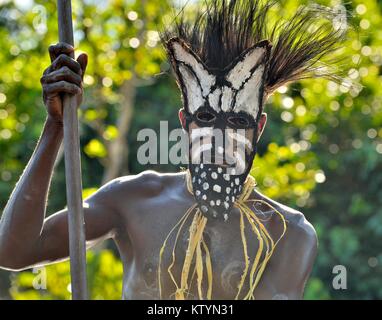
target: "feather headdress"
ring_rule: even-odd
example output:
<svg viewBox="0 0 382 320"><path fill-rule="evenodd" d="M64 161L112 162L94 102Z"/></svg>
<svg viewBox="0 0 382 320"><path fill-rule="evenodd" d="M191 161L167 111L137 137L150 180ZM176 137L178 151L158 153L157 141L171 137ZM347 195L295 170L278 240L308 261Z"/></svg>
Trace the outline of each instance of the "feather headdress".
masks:
<svg viewBox="0 0 382 320"><path fill-rule="evenodd" d="M215 0L206 2L204 8L200 9L192 19L187 19L184 10L176 17L173 24L163 31L161 37L164 44L168 50L169 40L175 37L181 39L209 69L224 69L237 59L241 54L263 40L268 40L272 45L269 58L269 66L265 77L264 94L268 96L279 87L289 82L312 77L325 77L338 82L342 80L337 64L341 59L332 57L332 53L338 49L345 39L347 31L347 12L342 6L334 9L318 5L301 6L289 20L279 18L276 22L271 15L272 8L276 5L276 1L248 0Z"/></svg>

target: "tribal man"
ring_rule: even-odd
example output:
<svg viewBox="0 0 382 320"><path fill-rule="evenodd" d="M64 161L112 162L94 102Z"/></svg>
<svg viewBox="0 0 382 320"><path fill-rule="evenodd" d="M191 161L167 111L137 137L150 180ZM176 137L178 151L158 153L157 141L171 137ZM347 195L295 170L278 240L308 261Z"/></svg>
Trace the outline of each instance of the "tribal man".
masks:
<svg viewBox="0 0 382 320"><path fill-rule="evenodd" d="M267 98L279 87L293 81L316 76L337 77L328 66L323 67L322 59L334 50L344 37L344 29L334 27L333 19L339 18L331 9L316 6L300 8L288 21L278 21L271 27L268 20L273 4L265 1L216 0L209 2L191 22L179 14L170 27L162 32L162 40L181 91L183 106L179 112L180 122L189 139L188 170L178 173L161 173L146 171L139 174L118 178L108 183L84 201L87 248L110 237L116 242L124 267L123 298L128 299L301 299L318 249L315 230L301 213L266 197L257 190L254 180L249 174L267 118L264 107ZM82 82L87 63L87 54L81 54L76 61L70 58L71 46L61 43L49 47L51 63L41 78L44 102L47 109L47 118L40 140L3 213L0 225L0 267L11 270L19 270L68 259L68 229L66 208L45 218L46 205L53 168L63 134L61 93L77 95L79 105L83 95Z"/></svg>

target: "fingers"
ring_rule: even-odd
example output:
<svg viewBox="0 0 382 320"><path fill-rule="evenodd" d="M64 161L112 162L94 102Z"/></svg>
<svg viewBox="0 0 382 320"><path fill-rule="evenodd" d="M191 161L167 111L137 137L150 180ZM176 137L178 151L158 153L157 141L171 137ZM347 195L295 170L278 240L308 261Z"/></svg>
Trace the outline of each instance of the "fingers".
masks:
<svg viewBox="0 0 382 320"><path fill-rule="evenodd" d="M74 52L74 47L66 43L61 42L54 45L50 45L48 49L51 61L52 63L60 54L64 54L69 55Z"/></svg>
<svg viewBox="0 0 382 320"><path fill-rule="evenodd" d="M78 74L80 74L81 69L81 65L75 60L64 54L60 54L52 63L50 69L51 67L51 71L57 70L64 66L66 66L74 72Z"/></svg>
<svg viewBox="0 0 382 320"><path fill-rule="evenodd" d="M43 74L46 75L60 69L65 66L71 70L76 73L82 78L84 76L88 61L88 56L84 53L78 56L77 60L73 59L70 55L74 53L74 47L66 43L61 43L54 44L49 47L49 54L52 62L49 68L46 69Z"/></svg>
<svg viewBox="0 0 382 320"><path fill-rule="evenodd" d="M81 76L74 72L66 66L63 66L63 67L57 70L53 71L49 73L45 73L40 80L42 84L46 84L55 82L64 81L72 83L78 86L79 88L82 84L82 80Z"/></svg>
<svg viewBox="0 0 382 320"><path fill-rule="evenodd" d="M77 62L80 64L81 68L81 76L83 79L83 77L85 73L88 61L88 57L87 54L83 53L84 54L79 55L77 59Z"/></svg>
<svg viewBox="0 0 382 320"><path fill-rule="evenodd" d="M66 81L58 81L60 82L48 83L43 84L43 90L45 95L47 96L51 96L56 94L65 93L74 94L78 94L81 92L81 88L74 84Z"/></svg>

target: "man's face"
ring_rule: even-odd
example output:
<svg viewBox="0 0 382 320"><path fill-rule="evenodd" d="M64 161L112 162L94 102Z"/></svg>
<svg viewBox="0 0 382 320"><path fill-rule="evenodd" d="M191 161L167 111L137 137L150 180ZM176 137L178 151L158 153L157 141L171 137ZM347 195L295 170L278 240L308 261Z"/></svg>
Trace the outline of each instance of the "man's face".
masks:
<svg viewBox="0 0 382 320"><path fill-rule="evenodd" d="M255 155L261 117L259 115L262 109L264 90L264 82L270 47L269 42L265 41L260 42L244 52L239 57L223 70L209 70L195 53L191 50L179 39L174 38L169 40L167 46L182 94L184 105L183 117L181 117L182 126L189 132L189 168L192 178L193 191L200 208L205 213L210 212L214 215L221 213L226 217L241 192Z"/></svg>
<svg viewBox="0 0 382 320"><path fill-rule="evenodd" d="M233 205L242 191L244 183L252 164L256 152L256 145L266 120L266 116L261 117L259 125L253 126L253 119L246 115L221 113L217 114L204 110L196 113L193 117L196 120L191 121L187 128L189 136L189 168L195 197L201 209L204 213L210 212L215 216L221 214L227 213ZM180 115L181 123L183 117L181 111Z"/></svg>

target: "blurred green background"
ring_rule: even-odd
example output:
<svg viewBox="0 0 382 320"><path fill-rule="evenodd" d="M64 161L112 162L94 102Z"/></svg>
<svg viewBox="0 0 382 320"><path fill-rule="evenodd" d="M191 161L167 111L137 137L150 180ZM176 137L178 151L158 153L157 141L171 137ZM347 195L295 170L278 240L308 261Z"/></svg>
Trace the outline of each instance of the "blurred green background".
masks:
<svg viewBox="0 0 382 320"><path fill-rule="evenodd" d="M322 79L305 80L280 89L270 98L266 107L269 120L251 173L256 177L260 190L269 196L303 212L317 230L319 241L319 254L305 292L305 299L382 299L382 104L381 76L382 54L382 0L328 1L320 0L315 3L331 6L343 4L351 15L350 22L358 31L349 35L342 54L349 58L347 79L362 84L353 88ZM85 99L80 112L84 195L88 195L105 182L117 176L152 169L160 171L178 171L178 167L170 165L143 166L137 163L136 154L139 144L135 136L140 129L151 128L157 131L161 120L169 120L169 129L178 128L177 111L180 106L180 96L159 41L158 31L162 23L168 23L184 1L156 0L113 0L105 1L86 0L73 2L77 54L85 50L89 55L89 63L85 80ZM44 69L49 65L48 45L57 42L57 21L55 1L18 0L14 1L0 0L0 211L4 207L38 140L46 114L43 106L39 80ZM32 284L36 274L29 271L14 274L0 269L0 299L69 299L69 264L65 262L46 267L48 281L46 290L34 290ZM122 267L113 243L106 244L88 253L88 272L92 299L121 299ZM57 164L49 199L49 214L65 206L65 186L62 153ZM347 290L335 290L332 285L334 265L344 265L347 270ZM309 3L302 0L277 2L277 14L286 17L291 15L299 5ZM189 1L188 8L192 9L198 1Z"/></svg>

